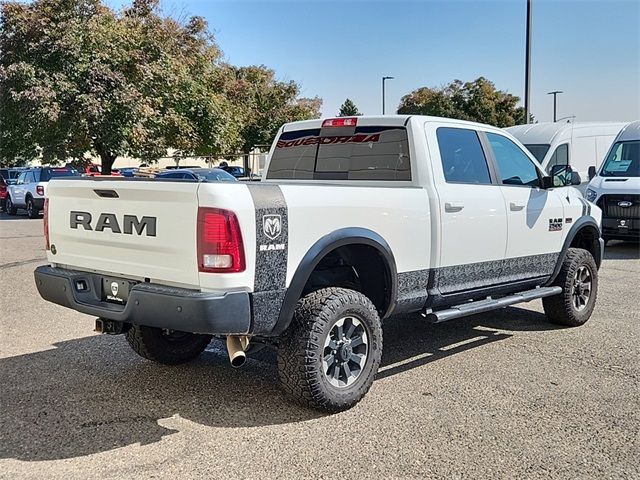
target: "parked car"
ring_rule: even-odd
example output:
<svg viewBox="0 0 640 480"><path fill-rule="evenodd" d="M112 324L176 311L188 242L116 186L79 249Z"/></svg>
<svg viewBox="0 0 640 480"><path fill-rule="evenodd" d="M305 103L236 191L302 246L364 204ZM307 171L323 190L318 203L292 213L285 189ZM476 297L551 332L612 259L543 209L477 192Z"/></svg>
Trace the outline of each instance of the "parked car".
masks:
<svg viewBox="0 0 640 480"><path fill-rule="evenodd" d="M46 193L47 186L50 180L55 178L70 177L79 177L80 173L76 169L67 167L39 167L26 169L20 173L15 183L8 186L8 194L6 200L6 210L9 215L15 215L20 208L26 209L29 218L38 218L39 212L43 209Z"/></svg>
<svg viewBox="0 0 640 480"><path fill-rule="evenodd" d="M640 241L640 121L636 121L624 127L615 140L607 155L601 167L597 170L595 165L590 167L589 176L590 180L585 195L588 200L598 205L603 210L603 237L605 242L612 239Z"/></svg>
<svg viewBox="0 0 640 480"><path fill-rule="evenodd" d="M3 176L0 175L0 211L4 211L5 210L6 200L8 193L8 186L6 181Z"/></svg>
<svg viewBox="0 0 640 480"><path fill-rule="evenodd" d="M118 173L123 176L126 177L134 177L136 172L138 171L138 167L124 167L119 169L118 168Z"/></svg>
<svg viewBox="0 0 640 480"><path fill-rule="evenodd" d="M247 171L245 171L244 167L236 166L223 165L221 164L218 168L222 169L223 170L237 178L243 178L248 176Z"/></svg>
<svg viewBox="0 0 640 480"><path fill-rule="evenodd" d="M553 123L540 123L510 127L505 129L519 140L534 156L541 163L544 170L549 174L555 165L568 165L580 175L582 185L579 190L584 191L588 180L588 168L592 165L598 166L619 132L625 126L626 122L587 122L564 123L557 122Z"/></svg>
<svg viewBox="0 0 640 480"><path fill-rule="evenodd" d="M25 170L28 167L11 167L9 168L0 168L0 176L3 177L7 185L14 183L21 172Z"/></svg>
<svg viewBox="0 0 640 480"><path fill-rule="evenodd" d="M200 181L219 181L232 182L237 180L234 176L220 169L216 168L211 169L205 168L191 168L189 169L176 169L158 173L154 178L161 179L178 179Z"/></svg>
<svg viewBox="0 0 640 480"><path fill-rule="evenodd" d="M36 268L35 283L42 298L98 318L96 331L125 335L130 346L142 357L165 365L188 362L204 351L213 336L226 336L231 365L241 366L251 345L270 345L278 350L278 370L282 389L302 404L329 412L350 408L368 392L380 364L383 345L382 319L401 313L421 312L427 321L437 323L540 298L549 322L574 327L587 323L595 306L603 244L600 238L601 211L572 187L579 178L565 166L558 178L548 177L530 153L508 132L488 125L435 117L390 115L334 118L291 123L278 130L262 182L160 182L156 180L60 180L51 184L45 238L49 265Z"/></svg>
<svg viewBox="0 0 640 480"><path fill-rule="evenodd" d="M103 176L102 171L101 165L93 163L80 165L75 163L67 163L66 167L75 169L82 174L86 176ZM121 176L117 168L112 168L111 172L109 176Z"/></svg>

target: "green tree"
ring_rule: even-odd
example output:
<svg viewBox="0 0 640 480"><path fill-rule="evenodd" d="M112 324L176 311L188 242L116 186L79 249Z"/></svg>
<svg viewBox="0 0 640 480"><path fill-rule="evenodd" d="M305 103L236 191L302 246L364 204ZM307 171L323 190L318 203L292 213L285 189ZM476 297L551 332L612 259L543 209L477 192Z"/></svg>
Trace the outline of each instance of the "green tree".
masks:
<svg viewBox="0 0 640 480"><path fill-rule="evenodd" d="M398 110L398 114L413 114L428 115L474 121L501 127L505 127L524 123L524 107L518 107L519 97L497 89L492 82L483 77L480 77L474 81L464 83L458 79L441 88L422 87L402 97Z"/></svg>
<svg viewBox="0 0 640 480"><path fill-rule="evenodd" d="M347 98L341 106L339 110L338 117L354 116L358 116L362 115L355 104L351 99Z"/></svg>
<svg viewBox="0 0 640 480"><path fill-rule="evenodd" d="M128 8L117 14L97 0L37 0L28 4L16 2L3 3L0 17L0 162L11 164L40 156L45 164L80 158L88 151L100 156L104 172L108 174L117 156L129 155L152 161L172 146L184 154L209 155L229 150L237 141L240 124L233 114L230 100L214 87L221 54L202 17L195 17L183 24L159 13L156 0L137 0Z"/></svg>
<svg viewBox="0 0 640 480"><path fill-rule="evenodd" d="M292 81L285 82L277 80L274 71L263 65L242 67L227 65L218 77L218 84L224 91L229 101L233 104L236 117L240 124L238 148L245 154L245 168L248 168L248 156L255 146L271 144L276 135L278 130L284 123L306 119L319 118L322 101L318 98L299 98L300 89L299 85Z"/></svg>

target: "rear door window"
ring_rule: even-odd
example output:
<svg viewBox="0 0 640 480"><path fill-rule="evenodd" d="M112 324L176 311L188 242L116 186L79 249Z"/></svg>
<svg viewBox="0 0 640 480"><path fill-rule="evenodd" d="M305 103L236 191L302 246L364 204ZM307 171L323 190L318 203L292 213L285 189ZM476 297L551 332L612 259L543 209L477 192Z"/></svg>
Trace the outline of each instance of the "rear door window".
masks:
<svg viewBox="0 0 640 480"><path fill-rule="evenodd" d="M302 130L291 132L284 132L277 141L270 163L267 178L272 179L305 179L352 180L411 181L411 175L408 140L406 128L389 126L368 126L352 128L330 128Z"/></svg>
<svg viewBox="0 0 640 480"><path fill-rule="evenodd" d="M492 184L486 158L477 132L473 130L457 128L439 127L436 132L444 176L447 183L488 184Z"/></svg>

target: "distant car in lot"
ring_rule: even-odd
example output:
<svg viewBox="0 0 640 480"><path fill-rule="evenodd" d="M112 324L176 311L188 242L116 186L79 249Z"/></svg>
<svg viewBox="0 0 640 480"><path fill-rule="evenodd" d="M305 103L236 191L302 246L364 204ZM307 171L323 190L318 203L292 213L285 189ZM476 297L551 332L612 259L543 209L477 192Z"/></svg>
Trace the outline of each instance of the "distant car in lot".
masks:
<svg viewBox="0 0 640 480"><path fill-rule="evenodd" d="M0 168L0 176L5 180L7 185L14 183L21 172L25 170L28 167L12 167L10 168Z"/></svg>
<svg viewBox="0 0 640 480"><path fill-rule="evenodd" d="M118 173L124 177L133 177L138 170L138 167L123 167L118 170Z"/></svg>
<svg viewBox="0 0 640 480"><path fill-rule="evenodd" d="M40 210L43 210L46 191L46 187L49 181L54 178L65 177L79 177L80 173L76 169L68 167L39 167L26 169L20 173L15 184L9 185L7 194L5 207L6 211L9 215L15 215L20 208L26 209L29 218L38 218Z"/></svg>
<svg viewBox="0 0 640 480"><path fill-rule="evenodd" d="M221 165L221 166L217 167L223 170L237 178L241 178L249 176L248 175L247 171L242 167L236 166Z"/></svg>
<svg viewBox="0 0 640 480"><path fill-rule="evenodd" d="M238 180L234 176L221 169L217 168L210 169L208 168L193 168L191 169L177 169L159 173L154 177L157 179L177 179L199 181L214 181L233 182Z"/></svg>
<svg viewBox="0 0 640 480"><path fill-rule="evenodd" d="M4 211L5 209L6 200L8 193L8 186L6 181L4 177L0 176L0 210Z"/></svg>
<svg viewBox="0 0 640 480"><path fill-rule="evenodd" d="M103 176L101 166L97 164L92 163L84 166L77 166L73 164L67 164L67 167L76 169L82 174L89 176ZM103 175L106 176L121 176L117 168L112 170L110 175Z"/></svg>

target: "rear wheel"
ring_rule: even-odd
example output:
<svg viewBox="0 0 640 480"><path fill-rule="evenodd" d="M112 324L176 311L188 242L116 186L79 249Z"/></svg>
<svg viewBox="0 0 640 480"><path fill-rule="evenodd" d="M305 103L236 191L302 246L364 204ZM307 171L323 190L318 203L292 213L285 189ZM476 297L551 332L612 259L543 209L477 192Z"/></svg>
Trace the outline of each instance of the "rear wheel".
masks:
<svg viewBox="0 0 640 480"><path fill-rule="evenodd" d="M26 210L27 214L30 219L34 219L39 217L39 210L36 206L32 198L28 197L26 203Z"/></svg>
<svg viewBox="0 0 640 480"><path fill-rule="evenodd" d="M356 404L367 392L371 386L380 363L382 351L382 335L381 322L375 307L369 299L358 291L342 288L325 288L309 294L299 301L291 325L283 337L278 350L278 367L281 386L289 395L306 406L330 412L345 410Z"/></svg>
<svg viewBox="0 0 640 480"><path fill-rule="evenodd" d="M598 286L597 267L591 253L586 250L577 248L569 248L557 278L553 285L561 286L563 290L561 294L543 299L544 310L549 320L553 323L568 326L580 326L587 322L595 307Z"/></svg>
<svg viewBox="0 0 640 480"><path fill-rule="evenodd" d="M6 201L5 207L7 214L12 216L17 214L17 209L13 203L10 196L7 196Z"/></svg>
<svg viewBox="0 0 640 480"><path fill-rule="evenodd" d="M144 326L133 325L126 335L126 339L133 350L143 358L159 363L170 365L185 363L197 358L207 346L211 339L211 335L189 333Z"/></svg>

